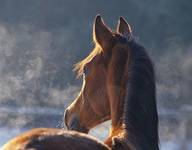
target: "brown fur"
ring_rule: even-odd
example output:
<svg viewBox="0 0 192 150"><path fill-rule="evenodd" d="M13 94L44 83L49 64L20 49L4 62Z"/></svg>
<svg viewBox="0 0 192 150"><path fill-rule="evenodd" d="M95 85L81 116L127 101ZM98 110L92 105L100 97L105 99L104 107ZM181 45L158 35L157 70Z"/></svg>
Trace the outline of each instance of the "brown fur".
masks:
<svg viewBox="0 0 192 150"><path fill-rule="evenodd" d="M101 142L94 138L85 134L76 132L68 131L57 129L44 128L40 128L38 129L34 129L22 134L19 136L13 139L3 146L1 150L78 150L91 150L89 149L96 150L109 150L109 148Z"/></svg>

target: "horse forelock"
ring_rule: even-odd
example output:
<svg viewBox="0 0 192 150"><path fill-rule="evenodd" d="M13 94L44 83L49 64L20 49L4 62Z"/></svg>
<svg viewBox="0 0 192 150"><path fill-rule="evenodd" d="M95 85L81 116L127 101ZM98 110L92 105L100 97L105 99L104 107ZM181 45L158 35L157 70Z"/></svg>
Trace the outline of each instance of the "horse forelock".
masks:
<svg viewBox="0 0 192 150"><path fill-rule="evenodd" d="M102 49L96 44L95 48L93 49L87 57L74 65L74 69L73 70L77 73L77 77L78 77L82 76L84 68L85 68L86 64L87 64L96 56L102 52Z"/></svg>
<svg viewBox="0 0 192 150"><path fill-rule="evenodd" d="M86 58L82 60L74 65L74 69L73 70L77 73L77 77L78 77L82 76L84 68L85 67L87 63L89 63L92 59L103 51L101 47L98 42L94 40L95 47ZM123 36L119 34L114 32L113 35L120 44L125 44L129 42L131 42L127 40L126 37ZM113 45L112 42L111 44ZM113 46L112 49L114 48ZM118 43L117 45L119 45Z"/></svg>

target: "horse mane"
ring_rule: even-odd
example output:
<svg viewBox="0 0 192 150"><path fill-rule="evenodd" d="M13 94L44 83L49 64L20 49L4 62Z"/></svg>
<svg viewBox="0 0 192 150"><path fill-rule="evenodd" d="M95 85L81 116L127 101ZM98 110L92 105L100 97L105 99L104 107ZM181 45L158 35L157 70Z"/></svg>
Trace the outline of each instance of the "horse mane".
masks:
<svg viewBox="0 0 192 150"><path fill-rule="evenodd" d="M155 75L153 65L148 55L143 47L138 44L134 41L130 41L129 44L130 49L128 53L129 53L129 57L128 72L128 78L127 82L125 99L124 106L124 121L125 129L128 133L128 143L129 143L138 149L157 150L159 149L158 144L159 140L158 131L158 119L156 103L156 96Z"/></svg>
<svg viewBox="0 0 192 150"><path fill-rule="evenodd" d="M95 45L95 47L86 58L75 64L74 67L73 71L77 72L77 77L78 77L82 76L84 68L86 65L86 64L90 62L94 57L102 52L102 50L99 45L95 42L96 47Z"/></svg>

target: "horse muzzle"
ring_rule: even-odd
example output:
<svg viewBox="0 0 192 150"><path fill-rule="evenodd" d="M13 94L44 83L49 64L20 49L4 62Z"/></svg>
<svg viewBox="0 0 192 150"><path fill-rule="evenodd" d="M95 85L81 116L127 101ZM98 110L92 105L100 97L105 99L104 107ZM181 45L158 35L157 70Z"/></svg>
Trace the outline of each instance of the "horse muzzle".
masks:
<svg viewBox="0 0 192 150"><path fill-rule="evenodd" d="M89 131L90 130L86 128L81 126L80 123L78 116L79 115L71 114L73 115L69 115L68 110L65 110L64 119L65 124L68 130L72 130L84 133L88 133Z"/></svg>

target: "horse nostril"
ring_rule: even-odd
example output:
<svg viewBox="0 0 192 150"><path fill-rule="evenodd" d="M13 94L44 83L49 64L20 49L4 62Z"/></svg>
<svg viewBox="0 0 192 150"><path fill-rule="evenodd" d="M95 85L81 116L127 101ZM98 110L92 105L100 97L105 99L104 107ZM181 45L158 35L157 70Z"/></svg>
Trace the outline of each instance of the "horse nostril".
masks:
<svg viewBox="0 0 192 150"><path fill-rule="evenodd" d="M85 133L88 133L89 131L90 130L85 127L80 125L79 119L77 115L75 114L71 114L73 115L69 114L69 110L67 109L66 108L64 115L64 120L65 126L66 126L68 130L73 130Z"/></svg>
<svg viewBox="0 0 192 150"><path fill-rule="evenodd" d="M67 121L68 110L66 108L64 115L64 123L67 128L68 130L69 128Z"/></svg>

